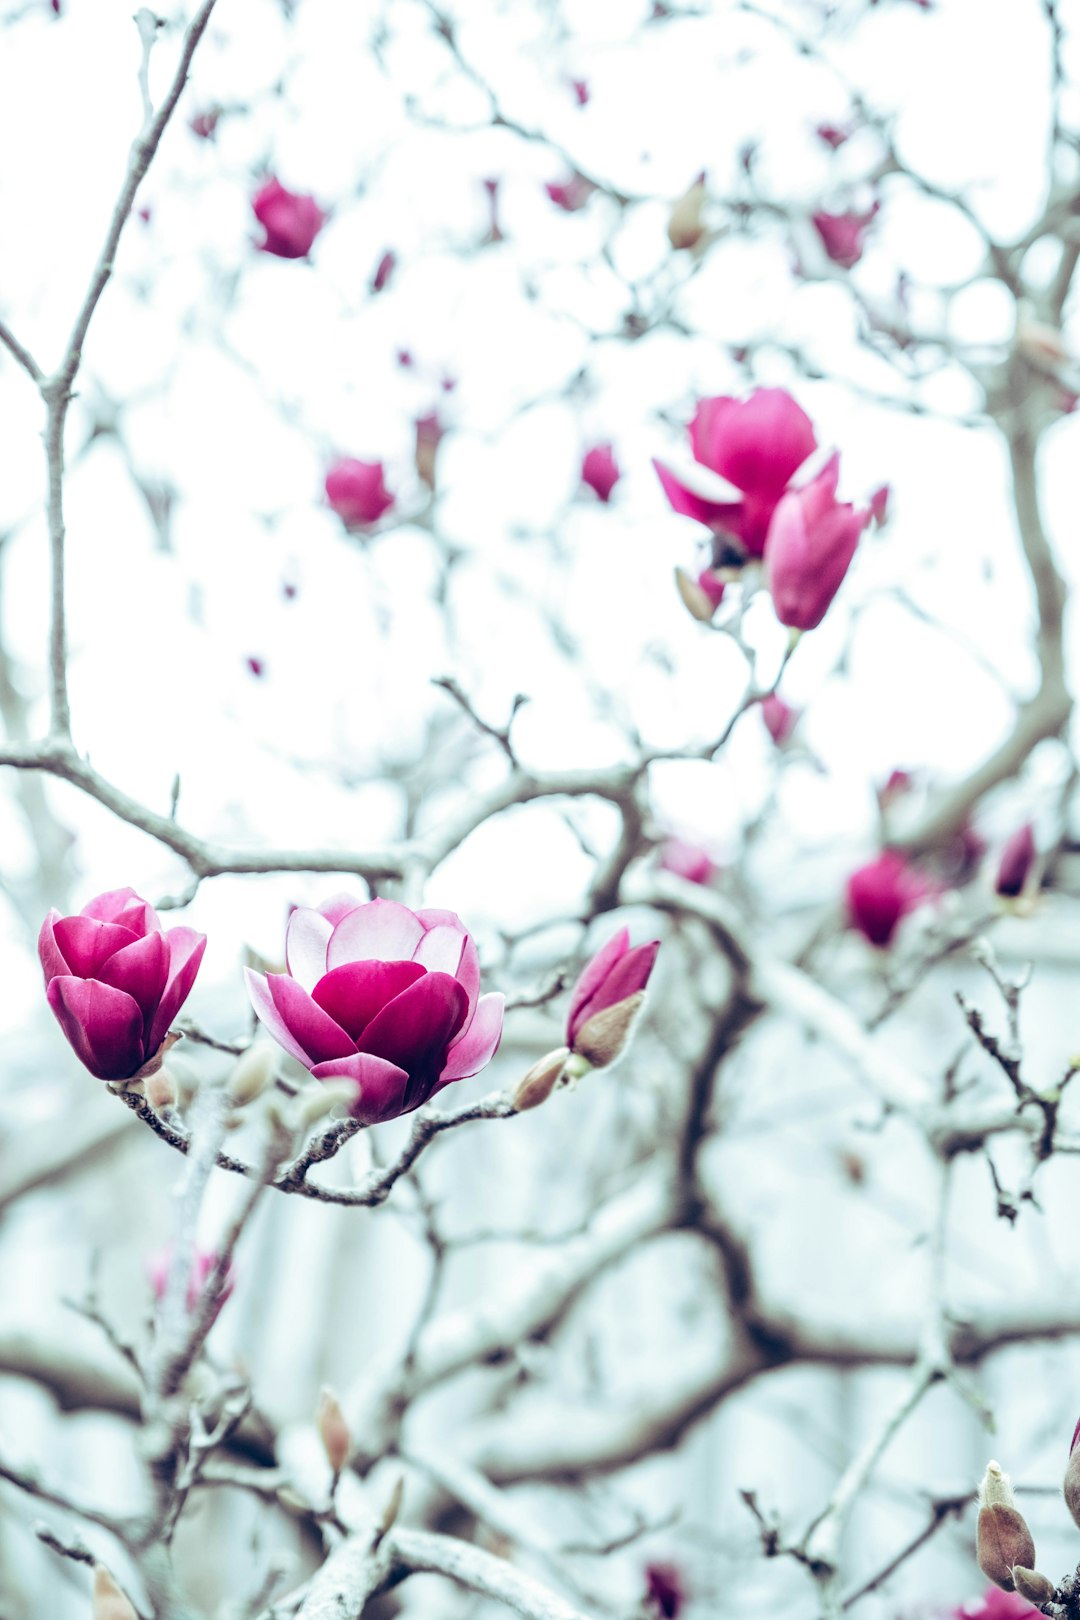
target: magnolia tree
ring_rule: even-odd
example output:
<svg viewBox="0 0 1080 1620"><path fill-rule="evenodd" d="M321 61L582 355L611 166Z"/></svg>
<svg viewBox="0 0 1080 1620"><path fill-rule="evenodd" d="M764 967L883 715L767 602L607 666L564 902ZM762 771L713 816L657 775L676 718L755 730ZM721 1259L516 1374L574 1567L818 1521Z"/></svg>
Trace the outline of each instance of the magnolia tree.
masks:
<svg viewBox="0 0 1080 1620"><path fill-rule="evenodd" d="M1075 997L1077 918L1066 606L1080 370L1069 327L1080 246L1080 67L1061 0L1017 0L1006 22L976 0L337 5L325 0L208 0L155 13L81 0L8 6L0 62L7 252L0 284L0 528L5 1060L0 1087L0 1613L104 1620L517 1615L543 1620L1080 1615L1080 1453L1066 1444L1080 1401Z"/></svg>

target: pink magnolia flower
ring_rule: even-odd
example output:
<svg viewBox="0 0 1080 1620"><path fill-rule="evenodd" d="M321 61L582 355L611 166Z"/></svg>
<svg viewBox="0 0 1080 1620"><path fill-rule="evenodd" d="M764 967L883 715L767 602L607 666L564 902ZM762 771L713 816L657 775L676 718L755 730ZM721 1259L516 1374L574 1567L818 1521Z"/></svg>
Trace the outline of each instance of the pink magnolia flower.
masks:
<svg viewBox="0 0 1080 1620"><path fill-rule="evenodd" d="M1023 893L1035 865L1037 854L1033 828L1030 822L1025 822L1006 842L1002 850L995 883L995 893L1004 898L1017 898Z"/></svg>
<svg viewBox="0 0 1080 1620"><path fill-rule="evenodd" d="M590 181L575 171L562 182L546 183L545 189L550 200L564 212L572 213L579 211L585 207L596 188Z"/></svg>
<svg viewBox="0 0 1080 1620"><path fill-rule="evenodd" d="M252 201L252 209L265 234L265 240L258 245L260 251L288 259L306 258L327 217L310 195L291 193L272 176L259 190Z"/></svg>
<svg viewBox="0 0 1080 1620"><path fill-rule="evenodd" d="M659 864L660 868L695 884L707 884L717 870L716 864L705 850L682 838L673 836L665 840L661 847Z"/></svg>
<svg viewBox="0 0 1080 1620"><path fill-rule="evenodd" d="M666 1562L656 1562L648 1564L645 1569L646 1591L646 1601L652 1613L664 1620L678 1620L687 1598L687 1594L683 1576L676 1565Z"/></svg>
<svg viewBox="0 0 1080 1620"><path fill-rule="evenodd" d="M164 932L156 912L129 887L97 896L75 916L63 917L53 908L39 931L38 949L50 1005L76 1055L94 1076L109 1081L129 1079L160 1053L172 1022L193 986L205 948L206 937L183 925Z"/></svg>
<svg viewBox="0 0 1080 1620"><path fill-rule="evenodd" d="M657 460L653 463L672 508L737 541L744 552L757 558L763 554L771 518L791 478L816 447L814 429L807 415L784 389L756 389L746 401L724 396L700 400L689 429L693 458L734 485L744 495L740 501L717 500L697 495Z"/></svg>
<svg viewBox="0 0 1080 1620"><path fill-rule="evenodd" d="M839 125L826 121L817 125L815 132L820 140L832 150L836 151L851 138L854 130L852 125Z"/></svg>
<svg viewBox="0 0 1080 1620"><path fill-rule="evenodd" d="M979 1600L961 1605L950 1611L949 1620L1035 1620L1041 1613L1017 1593L1004 1591L991 1585Z"/></svg>
<svg viewBox="0 0 1080 1620"><path fill-rule="evenodd" d="M479 967L475 944L456 913L428 908L417 912L385 898L364 903L340 894L316 909L298 907L290 917L286 939L286 974L245 972L253 1008L276 1040L318 1079L350 1078L360 1085L352 1115L367 1125L413 1111L448 1083L477 1074L492 1059L501 1038L504 997L494 992L479 997Z"/></svg>
<svg viewBox="0 0 1080 1620"><path fill-rule="evenodd" d="M572 1051L585 1057L593 1067L600 1068L611 1064L626 1046L633 1021L654 966L660 942L656 940L631 948L628 929L623 928L614 935L587 964L572 990L566 1030L566 1044Z"/></svg>
<svg viewBox="0 0 1080 1620"><path fill-rule="evenodd" d="M590 448L583 457L581 471L582 482L592 489L603 503L609 502L613 490L621 475L611 444L605 443Z"/></svg>
<svg viewBox="0 0 1080 1620"><path fill-rule="evenodd" d="M193 1255L186 1293L186 1303L189 1313L195 1313L205 1292L208 1281L220 1259L217 1252L196 1249ZM173 1254L172 1244L168 1244L154 1254L147 1263L147 1273L155 1299L160 1303L166 1292ZM234 1292L235 1280L231 1266L226 1272L218 1299L219 1309Z"/></svg>
<svg viewBox="0 0 1080 1620"><path fill-rule="evenodd" d="M813 629L821 622L847 571L868 518L867 512L856 512L852 505L835 500L840 458L835 454L815 478L799 489L788 492L777 505L770 524L765 549L766 576L777 616L783 624L801 630Z"/></svg>
<svg viewBox="0 0 1080 1620"><path fill-rule="evenodd" d="M590 102L590 90L587 82L580 79L571 79L569 83L578 107L584 107Z"/></svg>
<svg viewBox="0 0 1080 1620"><path fill-rule="evenodd" d="M372 526L394 505L394 498L385 485L382 461L367 462L353 458L341 458L334 462L325 477L325 491L328 503L348 529Z"/></svg>
<svg viewBox="0 0 1080 1620"><path fill-rule="evenodd" d="M887 848L873 861L856 870L847 880L846 897L850 923L873 945L883 949L890 944L902 919L922 901L928 892L928 885L899 852Z"/></svg>
<svg viewBox="0 0 1080 1620"><path fill-rule="evenodd" d="M866 213L851 212L838 215L822 212L811 215L811 221L820 238L828 258L845 269L849 269L859 262L864 251L866 230L878 213L880 205L876 201Z"/></svg>
<svg viewBox="0 0 1080 1620"><path fill-rule="evenodd" d="M760 705L763 722L774 743L779 747L788 740L798 719L798 711L792 708L774 692L762 699Z"/></svg>

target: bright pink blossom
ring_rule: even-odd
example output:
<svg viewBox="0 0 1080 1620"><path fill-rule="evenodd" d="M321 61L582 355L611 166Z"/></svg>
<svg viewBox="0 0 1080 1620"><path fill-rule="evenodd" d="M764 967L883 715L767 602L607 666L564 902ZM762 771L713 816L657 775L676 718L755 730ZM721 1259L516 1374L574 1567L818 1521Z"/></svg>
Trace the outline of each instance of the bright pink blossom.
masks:
<svg viewBox="0 0 1080 1620"><path fill-rule="evenodd" d="M856 870L847 880L846 893L849 922L873 945L883 948L889 945L902 919L919 904L928 892L928 885L899 852L887 848L873 861Z"/></svg>
<svg viewBox="0 0 1080 1620"><path fill-rule="evenodd" d="M622 928L601 948L585 967L572 990L565 1041L572 1049L584 1025L596 1015L627 1000L645 988L653 969L660 942L656 940L631 948L628 929Z"/></svg>
<svg viewBox="0 0 1080 1620"><path fill-rule="evenodd" d="M253 212L265 231L265 240L259 244L260 251L288 259L306 258L327 217L310 195L291 193L272 176L257 193L252 202Z"/></svg>
<svg viewBox="0 0 1080 1620"><path fill-rule="evenodd" d="M417 1108L448 1083L477 1074L491 1060L501 1038L504 997L494 992L479 997L479 966L474 940L453 912L431 909L415 911L385 898L363 903L343 894L314 909L299 906L290 916L286 939L286 974L246 972L248 991L257 1014L278 1042L318 1079L352 1078L360 1086L352 1115L367 1125L390 1119Z"/></svg>
<svg viewBox="0 0 1080 1620"><path fill-rule="evenodd" d="M654 1562L646 1566L645 1574L646 1586L646 1602L650 1612L663 1620L677 1620L682 1612L687 1599L687 1594L684 1579L678 1567L668 1562Z"/></svg>
<svg viewBox="0 0 1080 1620"><path fill-rule="evenodd" d="M99 1079L113 1081L131 1078L160 1052L171 1024L191 990L204 953L206 937L183 925L164 931L155 910L129 887L96 896L78 915L63 917L53 908L41 927L38 944L49 1004L80 1061Z"/></svg>
<svg viewBox="0 0 1080 1620"><path fill-rule="evenodd" d="M969 1603L963 1604L950 1611L949 1620L1037 1620L1041 1612L1030 1604L1016 1592L1007 1592L990 1585L981 1598Z"/></svg>
<svg viewBox="0 0 1080 1620"><path fill-rule="evenodd" d="M673 509L737 541L745 553L758 558L763 552L772 516L792 476L817 446L811 419L784 389L756 389L745 401L723 396L700 400L689 429L693 458L734 485L744 496L740 501L720 500L699 496L658 461L653 463Z"/></svg>
<svg viewBox="0 0 1080 1620"><path fill-rule="evenodd" d="M347 528L363 528L374 524L394 503L394 498L385 485L382 461L367 462L352 458L341 458L333 463L325 477L325 492L329 504Z"/></svg>
<svg viewBox="0 0 1080 1620"><path fill-rule="evenodd" d="M585 207L596 188L591 182L575 171L565 181L546 183L545 189L550 200L564 212L572 213L579 211Z"/></svg>
<svg viewBox="0 0 1080 1620"><path fill-rule="evenodd" d="M788 740L798 719L798 711L792 708L774 692L762 699L760 706L763 722L775 745L780 746Z"/></svg>
<svg viewBox="0 0 1080 1620"><path fill-rule="evenodd" d="M192 1258L186 1294L186 1305L190 1314L195 1312L206 1290L207 1284L219 1261L217 1252L196 1249ZM156 1300L160 1303L166 1292L173 1253L170 1243L155 1253L147 1264L147 1274ZM231 1266L225 1273L218 1297L218 1307L223 1306L234 1290L235 1282Z"/></svg>
<svg viewBox="0 0 1080 1620"><path fill-rule="evenodd" d="M1036 862L1037 852L1032 824L1026 821L1006 842L1002 850L995 883L995 893L1004 898L1018 898L1023 892Z"/></svg>
<svg viewBox="0 0 1080 1620"><path fill-rule="evenodd" d="M765 547L766 576L777 616L784 625L801 630L813 629L821 622L847 571L868 518L867 512L856 512L851 504L837 502L835 495L839 473L839 457L835 454L816 477L800 488L788 492L776 506Z"/></svg>
<svg viewBox="0 0 1080 1620"><path fill-rule="evenodd" d="M659 865L662 869L695 884L707 884L717 870L716 864L705 850L682 838L673 836L665 840L661 848Z"/></svg>
<svg viewBox="0 0 1080 1620"><path fill-rule="evenodd" d="M879 204L875 203L866 213L851 212L838 215L822 212L812 214L812 221L829 259L848 270L860 261L865 248L865 237L867 229L879 211Z"/></svg>
<svg viewBox="0 0 1080 1620"><path fill-rule="evenodd" d="M606 443L594 446L587 451L582 459L581 474L582 482L592 489L603 503L609 502L613 490L621 475L611 444Z"/></svg>

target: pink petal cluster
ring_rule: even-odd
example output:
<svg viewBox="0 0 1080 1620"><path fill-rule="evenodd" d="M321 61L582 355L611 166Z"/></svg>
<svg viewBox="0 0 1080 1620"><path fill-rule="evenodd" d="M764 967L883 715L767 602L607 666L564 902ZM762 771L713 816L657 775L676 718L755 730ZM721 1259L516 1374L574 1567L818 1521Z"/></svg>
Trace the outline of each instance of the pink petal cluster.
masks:
<svg viewBox="0 0 1080 1620"><path fill-rule="evenodd" d="M551 201L564 212L572 213L579 211L585 207L596 188L590 181L575 171L562 182L552 182L545 185L546 192Z"/></svg>
<svg viewBox="0 0 1080 1620"><path fill-rule="evenodd" d="M263 242L259 244L260 251L288 259L299 259L307 256L327 217L310 195L291 193L275 178L271 177L259 190L252 201L252 209L265 234Z"/></svg>
<svg viewBox="0 0 1080 1620"><path fill-rule="evenodd" d="M989 1586L981 1598L971 1603L963 1604L950 1611L949 1620L1035 1620L1041 1613L1017 1593L1004 1591L994 1586Z"/></svg>
<svg viewBox="0 0 1080 1620"><path fill-rule="evenodd" d="M654 966L660 942L656 940L631 948L628 931L624 926L601 948L585 967L572 991L566 1030L566 1043L572 1051L585 1025L598 1014L618 1005L644 990Z"/></svg>
<svg viewBox="0 0 1080 1620"><path fill-rule="evenodd" d="M850 212L838 215L820 211L811 216L812 223L821 241L828 258L847 270L859 262L865 249L866 231L880 210L877 202L865 213Z"/></svg>
<svg viewBox="0 0 1080 1620"><path fill-rule="evenodd" d="M98 1078L110 1081L129 1079L159 1054L172 1022L192 988L205 949L206 937L183 925L164 932L155 910L128 887L97 896L75 916L63 917L53 908L40 929L38 948L49 1004L80 1061Z"/></svg>
<svg viewBox="0 0 1080 1620"><path fill-rule="evenodd" d="M621 475L611 443L592 446L584 455L581 468L581 481L591 488L603 503L609 502L613 490Z"/></svg>
<svg viewBox="0 0 1080 1620"><path fill-rule="evenodd" d="M755 390L745 401L723 396L700 400L689 429L694 460L722 477L743 493L740 501L720 501L697 495L660 462L653 463L672 508L736 541L744 554L759 558L764 552L772 516L793 475L816 448L817 442L809 417L785 390L764 388Z"/></svg>
<svg viewBox="0 0 1080 1620"><path fill-rule="evenodd" d="M1035 864L1037 853L1033 828L1030 822L1025 822L1006 842L1002 850L994 887L997 894L1003 898L1018 898L1024 891Z"/></svg>
<svg viewBox="0 0 1080 1620"><path fill-rule="evenodd" d="M885 948L890 944L900 923L929 893L927 882L898 851L886 849L873 861L856 870L847 880L846 893L849 921L874 947Z"/></svg>
<svg viewBox="0 0 1080 1620"><path fill-rule="evenodd" d="M340 458L332 464L325 477L325 492L328 503L347 528L364 528L375 524L394 503L394 497L385 486L384 467L381 461L367 462L353 458Z"/></svg>
<svg viewBox="0 0 1080 1620"><path fill-rule="evenodd" d="M654 1562L646 1566L645 1574L646 1590L646 1604L650 1612L663 1620L677 1620L683 1609L687 1599L686 1586L680 1570L673 1564L666 1562Z"/></svg>
<svg viewBox="0 0 1080 1620"><path fill-rule="evenodd" d="M314 909L299 906L290 916L286 940L286 974L245 972L249 993L257 1015L279 1043L318 1079L349 1078L359 1083L353 1116L367 1125L413 1111L449 1082L475 1075L492 1059L501 1038L504 997L493 992L479 997L479 967L475 943L456 914L443 910L414 910L383 898L364 903L343 894Z"/></svg>
<svg viewBox="0 0 1080 1620"><path fill-rule="evenodd" d="M694 884L707 884L717 871L716 863L704 849L682 838L673 836L665 840L661 847L659 864L660 868Z"/></svg>
<svg viewBox="0 0 1080 1620"><path fill-rule="evenodd" d="M800 488L789 491L779 502L772 517L765 552L766 577L778 619L787 626L804 631L818 626L841 585L868 519L868 513L836 500L840 456L834 454L816 477Z"/></svg>
<svg viewBox="0 0 1080 1620"><path fill-rule="evenodd" d="M205 1251L196 1249L193 1256L186 1294L186 1303L189 1313L194 1313L198 1306L206 1289L207 1283L218 1263L219 1257L216 1251ZM173 1254L172 1245L166 1245L151 1257L147 1265L147 1273L155 1299L160 1303L166 1292ZM224 1304L234 1291L235 1281L231 1267L225 1274L219 1298L219 1307Z"/></svg>
<svg viewBox="0 0 1080 1620"><path fill-rule="evenodd" d="M798 712L792 708L774 692L762 699L760 706L762 718L769 735L778 747L784 744L790 736L798 719Z"/></svg>

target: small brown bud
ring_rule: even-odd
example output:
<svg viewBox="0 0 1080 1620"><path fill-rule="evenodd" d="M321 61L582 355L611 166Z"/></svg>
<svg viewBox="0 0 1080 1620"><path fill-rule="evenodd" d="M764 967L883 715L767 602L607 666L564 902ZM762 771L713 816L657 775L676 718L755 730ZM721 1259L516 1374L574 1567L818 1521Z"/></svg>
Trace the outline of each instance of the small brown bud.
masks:
<svg viewBox="0 0 1080 1620"><path fill-rule="evenodd" d="M707 192L704 173L691 184L687 190L673 205L667 228L669 241L675 250L690 250L699 246L706 234L702 213L707 200Z"/></svg>
<svg viewBox="0 0 1080 1620"><path fill-rule="evenodd" d="M94 1565L92 1593L92 1620L138 1620L136 1610L106 1567L99 1563Z"/></svg>
<svg viewBox="0 0 1080 1620"><path fill-rule="evenodd" d="M573 1052L586 1058L593 1068L603 1068L613 1064L629 1044L633 1026L645 1000L645 991L638 991L616 1004L595 1014L581 1026L574 1039Z"/></svg>
<svg viewBox="0 0 1080 1620"><path fill-rule="evenodd" d="M1053 1600L1056 1594L1056 1589L1050 1581L1039 1572L1017 1565L1012 1570L1013 1581L1016 1592L1030 1603L1039 1607Z"/></svg>
<svg viewBox="0 0 1080 1620"><path fill-rule="evenodd" d="M713 619L716 609L715 605L697 582L682 567L675 567L674 575L677 588L684 605L693 618L701 622L708 623Z"/></svg>
<svg viewBox="0 0 1080 1620"><path fill-rule="evenodd" d="M346 1466L352 1451L352 1438L338 1398L332 1389L327 1386L321 1390L316 1415L316 1427L330 1466L336 1479Z"/></svg>
<svg viewBox="0 0 1080 1620"><path fill-rule="evenodd" d="M981 1509L978 1515L976 1537L977 1563L985 1577L1004 1590L1014 1591L1012 1571L1015 1566L1033 1567L1035 1559L1034 1543L1026 1523L1016 1508L995 1504Z"/></svg>
<svg viewBox="0 0 1080 1620"><path fill-rule="evenodd" d="M160 1071L145 1082L145 1094L153 1109L160 1113L175 1106L177 1095L176 1087L169 1070L163 1067Z"/></svg>
<svg viewBox="0 0 1080 1620"><path fill-rule="evenodd" d="M228 1078L226 1090L229 1102L235 1107L244 1107L256 1099L272 1081L277 1067L277 1050L267 1042L259 1041L250 1046L238 1059Z"/></svg>
<svg viewBox="0 0 1080 1620"><path fill-rule="evenodd" d="M378 1529L379 1539L383 1536L393 1527L400 1513L403 1500L405 1481L404 1474L398 1473L391 1488L379 1520Z"/></svg>
<svg viewBox="0 0 1080 1620"><path fill-rule="evenodd" d="M520 1081L514 1093L513 1104L516 1111L524 1111L541 1105L551 1094L563 1072L566 1061L569 1056L569 1049L563 1046L547 1054L534 1063Z"/></svg>

